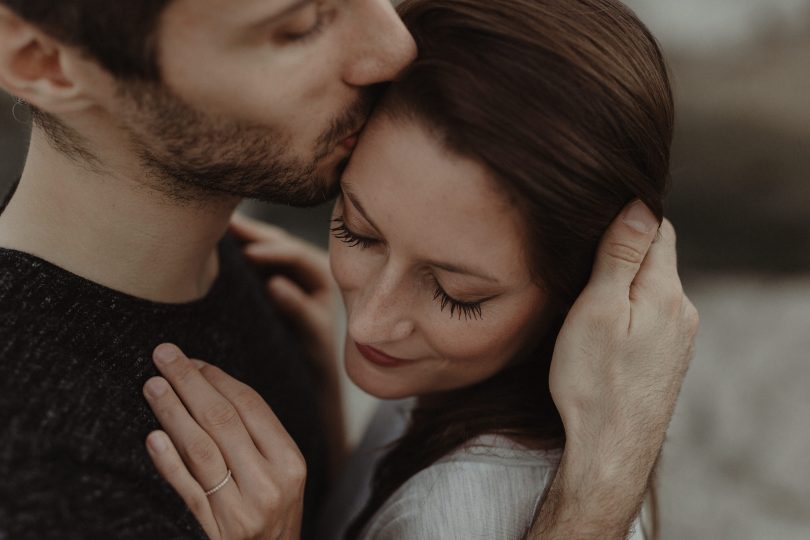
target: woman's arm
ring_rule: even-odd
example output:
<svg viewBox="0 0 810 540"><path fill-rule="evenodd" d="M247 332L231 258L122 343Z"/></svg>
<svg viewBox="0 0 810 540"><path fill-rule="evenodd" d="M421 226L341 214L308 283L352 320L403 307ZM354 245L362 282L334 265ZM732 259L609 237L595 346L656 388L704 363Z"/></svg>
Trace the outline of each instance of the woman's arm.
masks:
<svg viewBox="0 0 810 540"><path fill-rule="evenodd" d="M315 363L314 368L319 384L319 405L328 431L327 436L330 446L330 472L336 474L348 454L337 345L340 341L337 334L341 315L339 292L330 271L327 252L287 233L280 228L236 215L232 221L231 231L246 241L245 254L255 265L272 269L275 275L268 280L267 287L269 293L283 313L292 321Z"/></svg>
<svg viewBox="0 0 810 540"><path fill-rule="evenodd" d="M158 470L182 498L212 540L256 539L271 540L300 540L306 470L304 459L294 442L261 396L248 386L234 379L219 369L200 361L192 362L175 345L163 344L154 351L154 360L163 377L154 377L145 384L144 395L165 431L154 431L147 439L147 449Z"/></svg>

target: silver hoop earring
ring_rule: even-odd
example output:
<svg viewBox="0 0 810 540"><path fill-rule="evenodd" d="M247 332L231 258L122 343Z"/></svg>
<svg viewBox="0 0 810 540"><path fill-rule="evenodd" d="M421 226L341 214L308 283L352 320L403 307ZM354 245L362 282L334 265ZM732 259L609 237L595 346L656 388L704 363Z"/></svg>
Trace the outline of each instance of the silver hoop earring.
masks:
<svg viewBox="0 0 810 540"><path fill-rule="evenodd" d="M25 124L30 118L30 114L28 119L22 119L17 116L17 111L18 107L22 106L24 108L28 106L27 102L22 99L17 97L13 106L12 107L12 116L17 122Z"/></svg>

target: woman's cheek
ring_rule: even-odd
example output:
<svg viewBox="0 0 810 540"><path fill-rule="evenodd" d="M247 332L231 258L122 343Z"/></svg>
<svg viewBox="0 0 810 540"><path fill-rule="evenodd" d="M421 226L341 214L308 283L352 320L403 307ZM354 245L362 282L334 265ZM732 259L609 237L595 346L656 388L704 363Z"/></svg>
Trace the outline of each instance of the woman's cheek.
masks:
<svg viewBox="0 0 810 540"><path fill-rule="evenodd" d="M329 249L330 265L333 276L339 287L344 294L349 290L353 290L360 281L357 270L357 258L352 256L353 249L334 238L330 240Z"/></svg>
<svg viewBox="0 0 810 540"><path fill-rule="evenodd" d="M452 318L445 310L427 326L427 331L430 335L429 339L440 356L452 362L467 362L482 357L490 357L493 350L497 349L499 339L498 332L500 325L495 324L491 321L481 320L459 320L457 316Z"/></svg>
<svg viewBox="0 0 810 540"><path fill-rule="evenodd" d="M447 312L443 312L439 318L430 325L430 340L439 355L453 365L467 371L467 376L482 380L491 376L505 367L510 361L526 345L525 326L531 314L529 310L499 310L495 313L484 313L484 317L479 320L451 319Z"/></svg>

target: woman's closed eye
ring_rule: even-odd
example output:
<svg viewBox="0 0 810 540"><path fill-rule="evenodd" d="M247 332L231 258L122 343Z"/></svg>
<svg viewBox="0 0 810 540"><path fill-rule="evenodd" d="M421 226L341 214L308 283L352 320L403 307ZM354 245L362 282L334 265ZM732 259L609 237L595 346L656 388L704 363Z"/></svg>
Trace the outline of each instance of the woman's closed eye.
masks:
<svg viewBox="0 0 810 540"><path fill-rule="evenodd" d="M433 300L438 302L441 312L449 308L451 318L470 320L478 320L483 318L482 305L493 297L477 301L464 301L456 299L447 293L438 280L432 276L432 281L434 285ZM332 220L331 234L338 240L350 247L358 247L365 249L379 245L381 240L361 235L349 228L343 216L338 216Z"/></svg>
<svg viewBox="0 0 810 540"><path fill-rule="evenodd" d="M436 286L433 299L439 302L441 312L449 307L451 318L458 317L459 321L463 316L465 320L472 320L483 319L482 306L485 300L474 302L464 302L453 298L446 292L438 281L434 279Z"/></svg>
<svg viewBox="0 0 810 540"><path fill-rule="evenodd" d="M332 226L330 230L334 238L352 247L358 246L362 248L366 248L371 247L380 243L380 240L360 235L352 231L347 225L343 216L339 216L332 220Z"/></svg>

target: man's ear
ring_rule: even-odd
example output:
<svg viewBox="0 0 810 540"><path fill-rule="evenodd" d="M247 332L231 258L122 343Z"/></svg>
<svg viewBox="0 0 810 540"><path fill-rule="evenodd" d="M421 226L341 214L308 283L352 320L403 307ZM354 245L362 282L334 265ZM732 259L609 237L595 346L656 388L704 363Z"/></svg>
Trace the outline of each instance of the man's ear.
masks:
<svg viewBox="0 0 810 540"><path fill-rule="evenodd" d="M94 101L83 85L81 64L89 63L76 48L66 46L21 18L4 6L0 6L0 86L7 92L45 112L56 114L72 113L92 106Z"/></svg>

